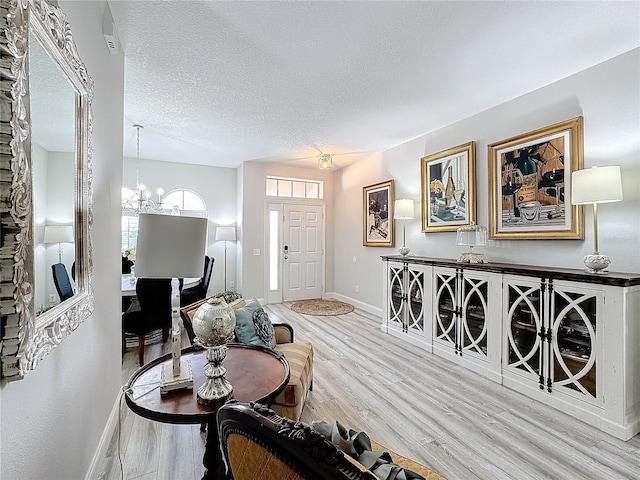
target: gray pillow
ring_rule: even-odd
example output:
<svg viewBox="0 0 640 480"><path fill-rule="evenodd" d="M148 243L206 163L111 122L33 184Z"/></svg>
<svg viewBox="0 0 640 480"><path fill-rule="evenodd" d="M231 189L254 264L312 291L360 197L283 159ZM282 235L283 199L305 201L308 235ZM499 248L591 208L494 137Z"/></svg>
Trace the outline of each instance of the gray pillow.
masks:
<svg viewBox="0 0 640 480"><path fill-rule="evenodd" d="M262 308L258 301L254 298L246 301L244 306L235 310L236 322L235 332L238 342L241 343L265 346L264 342L259 337L256 332L253 319L254 313Z"/></svg>
<svg viewBox="0 0 640 480"><path fill-rule="evenodd" d="M256 333L261 340L264 346L271 349L275 348L276 344L274 327L269 318L267 313L261 308L253 313L253 321Z"/></svg>

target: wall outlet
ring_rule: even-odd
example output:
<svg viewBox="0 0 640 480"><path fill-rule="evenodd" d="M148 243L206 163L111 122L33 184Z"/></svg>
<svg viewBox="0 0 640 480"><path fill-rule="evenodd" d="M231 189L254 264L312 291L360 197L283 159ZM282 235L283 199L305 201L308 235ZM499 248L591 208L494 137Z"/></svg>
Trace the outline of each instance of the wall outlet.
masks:
<svg viewBox="0 0 640 480"><path fill-rule="evenodd" d="M54 294L50 294L49 297L49 302L51 303L55 303L56 299L56 295Z"/></svg>
<svg viewBox="0 0 640 480"><path fill-rule="evenodd" d="M230 280L229 285L231 289L235 288L235 282L233 281L231 281Z"/></svg>
<svg viewBox="0 0 640 480"><path fill-rule="evenodd" d="M355 288L355 292L358 293L359 293L359 285L356 285Z"/></svg>
<svg viewBox="0 0 640 480"><path fill-rule="evenodd" d="M253 249L253 255L256 256L260 256L261 254L261 250L259 249Z"/></svg>

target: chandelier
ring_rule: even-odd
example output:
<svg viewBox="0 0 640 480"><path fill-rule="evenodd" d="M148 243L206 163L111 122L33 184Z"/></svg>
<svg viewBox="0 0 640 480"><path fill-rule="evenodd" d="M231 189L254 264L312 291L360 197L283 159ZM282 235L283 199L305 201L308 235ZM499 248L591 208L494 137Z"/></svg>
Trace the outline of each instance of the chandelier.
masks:
<svg viewBox="0 0 640 480"><path fill-rule="evenodd" d="M137 131L136 169L136 186L132 195L128 198L122 197L122 211L128 213L136 215L140 213L158 213L163 211L161 200L163 189L157 189L158 201L154 202L151 198L151 192L145 189L144 185L140 183L139 174L140 146L140 131L144 126L137 124L132 125Z"/></svg>

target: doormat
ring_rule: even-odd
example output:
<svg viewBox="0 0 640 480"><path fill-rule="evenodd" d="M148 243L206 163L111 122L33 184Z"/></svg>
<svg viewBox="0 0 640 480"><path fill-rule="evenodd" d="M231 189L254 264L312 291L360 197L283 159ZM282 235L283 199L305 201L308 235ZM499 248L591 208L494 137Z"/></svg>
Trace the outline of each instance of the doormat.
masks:
<svg viewBox="0 0 640 480"><path fill-rule="evenodd" d="M333 300L328 300L314 299L312 300L304 300L292 304L290 308L296 312L304 314L320 316L339 315L348 313L353 311L354 309L353 305L344 302Z"/></svg>

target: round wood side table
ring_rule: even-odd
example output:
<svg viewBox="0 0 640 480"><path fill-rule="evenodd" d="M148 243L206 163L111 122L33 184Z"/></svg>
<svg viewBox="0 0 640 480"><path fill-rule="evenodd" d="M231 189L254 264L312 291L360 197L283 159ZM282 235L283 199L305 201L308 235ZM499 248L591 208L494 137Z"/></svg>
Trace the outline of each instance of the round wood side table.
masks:
<svg viewBox="0 0 640 480"><path fill-rule="evenodd" d="M125 386L125 399L128 406L133 412L145 418L160 422L174 424L207 424L207 437L203 461L205 468L203 480L226 479L226 469L221 457L216 420L216 413L220 406L207 406L197 403L197 388L205 382L204 367L206 363L206 349L198 350L193 347L182 350L182 359L190 360L193 373L194 388L176 391L161 396L159 387L160 383L162 364L171 361L171 354L167 354L139 368L131 377ZM254 401L269 405L283 391L289 380L290 370L284 355L260 346L239 344L229 344L227 355L222 365L227 369L226 377L233 387L232 398L245 403Z"/></svg>

